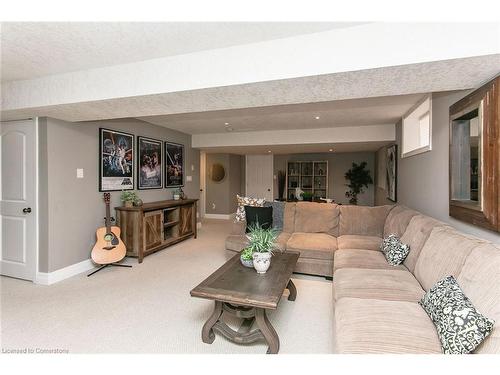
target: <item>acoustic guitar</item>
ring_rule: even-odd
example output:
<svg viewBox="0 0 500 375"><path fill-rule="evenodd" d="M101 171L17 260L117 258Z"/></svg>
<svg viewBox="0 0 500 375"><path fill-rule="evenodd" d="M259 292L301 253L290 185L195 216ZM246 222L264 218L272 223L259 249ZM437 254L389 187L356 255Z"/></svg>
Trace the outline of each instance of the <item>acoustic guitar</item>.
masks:
<svg viewBox="0 0 500 375"><path fill-rule="evenodd" d="M121 231L119 227L115 226L111 226L110 203L110 193L104 193L104 200L106 207L105 227L97 228L96 236L97 241L92 250L91 257L94 262L101 265L111 264L122 260L126 254L126 248L120 237Z"/></svg>

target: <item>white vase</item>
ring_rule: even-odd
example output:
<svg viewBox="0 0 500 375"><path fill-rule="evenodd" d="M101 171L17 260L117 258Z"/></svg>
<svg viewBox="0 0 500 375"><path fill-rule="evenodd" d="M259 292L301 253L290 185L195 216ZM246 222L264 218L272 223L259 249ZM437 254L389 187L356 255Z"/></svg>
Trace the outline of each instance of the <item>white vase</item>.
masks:
<svg viewBox="0 0 500 375"><path fill-rule="evenodd" d="M262 274L266 273L270 266L272 254L268 252L262 253L255 252L254 254L253 252L253 265L257 272L257 273Z"/></svg>

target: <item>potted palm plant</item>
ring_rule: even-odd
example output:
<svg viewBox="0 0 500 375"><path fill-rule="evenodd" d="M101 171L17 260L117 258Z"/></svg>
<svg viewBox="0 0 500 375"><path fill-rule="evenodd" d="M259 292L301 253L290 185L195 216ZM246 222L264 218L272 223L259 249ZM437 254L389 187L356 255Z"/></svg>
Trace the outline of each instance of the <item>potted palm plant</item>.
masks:
<svg viewBox="0 0 500 375"><path fill-rule="evenodd" d="M345 179L350 182L346 185L349 189L345 194L346 197L349 198L349 203L357 206L358 200L358 195L364 193L364 188L368 188L368 184L374 184L369 170L365 169L368 163L364 162L361 162L360 164L352 163L352 168L348 170L345 174Z"/></svg>
<svg viewBox="0 0 500 375"><path fill-rule="evenodd" d="M280 232L274 228L263 229L258 223L250 226L250 231L247 235L249 242L247 249L252 252L253 264L254 267L259 274L264 274L269 269L273 252L276 248L275 242Z"/></svg>

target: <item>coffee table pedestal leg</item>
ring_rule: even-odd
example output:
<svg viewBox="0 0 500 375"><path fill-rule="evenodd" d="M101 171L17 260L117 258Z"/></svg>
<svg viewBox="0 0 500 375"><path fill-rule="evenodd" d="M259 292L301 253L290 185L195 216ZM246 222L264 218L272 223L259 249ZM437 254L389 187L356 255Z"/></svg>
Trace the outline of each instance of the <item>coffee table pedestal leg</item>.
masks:
<svg viewBox="0 0 500 375"><path fill-rule="evenodd" d="M212 328L217 322L220 318L222 314L223 310L222 306L224 305L219 301L215 301L215 305L213 313L204 325L202 329L202 340L204 343L211 344L215 339L215 335Z"/></svg>
<svg viewBox="0 0 500 375"><path fill-rule="evenodd" d="M266 313L265 309L259 308L255 308L255 317L257 325L261 333L264 337L268 345L267 354L278 354L280 344L278 335L268 319Z"/></svg>
<svg viewBox="0 0 500 375"><path fill-rule="evenodd" d="M297 293L296 287L292 281L293 280L289 280L289 281L286 288L287 290L288 288L289 292L288 300L293 301L295 301Z"/></svg>
<svg viewBox="0 0 500 375"><path fill-rule="evenodd" d="M279 350L279 339L277 334L266 315L266 310L261 308L254 308L239 306L235 306L225 303L219 301L215 301L214 311L202 328L202 341L208 344L212 344L215 339L215 331L228 339L239 344L247 344L264 339L268 345L267 354L277 354ZM223 321L222 316L224 312L230 313L244 320L243 326L236 332ZM257 329L249 331L255 318Z"/></svg>

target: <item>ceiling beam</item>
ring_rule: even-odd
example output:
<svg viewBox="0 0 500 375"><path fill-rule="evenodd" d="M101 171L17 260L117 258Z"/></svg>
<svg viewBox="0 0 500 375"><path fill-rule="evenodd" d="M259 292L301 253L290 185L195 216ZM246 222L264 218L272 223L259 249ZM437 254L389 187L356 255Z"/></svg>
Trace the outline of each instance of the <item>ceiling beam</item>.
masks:
<svg viewBox="0 0 500 375"><path fill-rule="evenodd" d="M192 135L192 147L197 148L206 148L252 146L267 146L269 147L282 145L319 144L325 144L329 143L336 144L346 143L377 142L395 141L395 124L383 125L359 126L313 129L264 131L242 132L234 132L203 134L196 134Z"/></svg>
<svg viewBox="0 0 500 375"><path fill-rule="evenodd" d="M339 29L275 40L224 48L101 68L49 76L31 80L7 82L2 84L1 91L2 95L1 104L3 115L17 111L40 111L44 108L79 103L99 103L122 99L131 100L172 93L194 92L200 90L315 76L430 62L434 61L500 54L498 25L494 23L468 24L449 23L445 24L395 24L373 23L344 29ZM110 115L118 117L115 109Z"/></svg>

